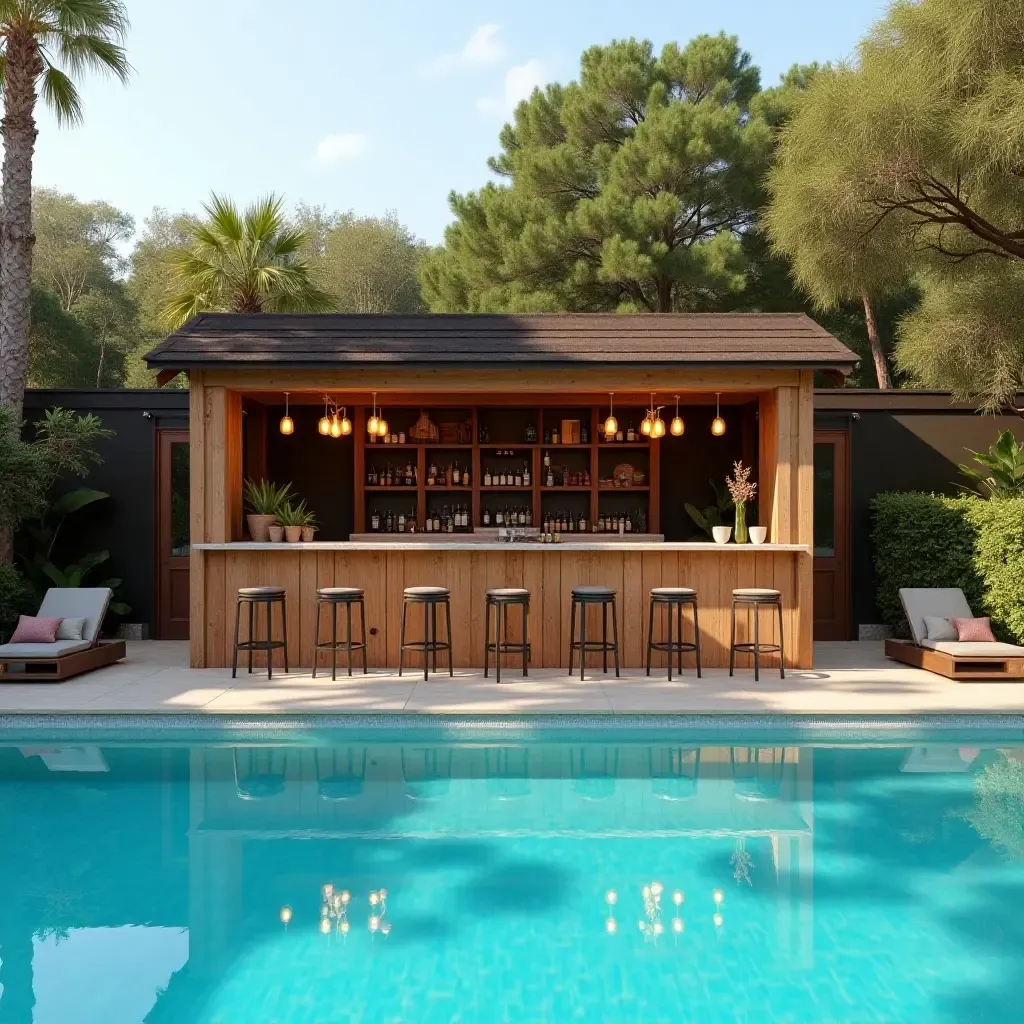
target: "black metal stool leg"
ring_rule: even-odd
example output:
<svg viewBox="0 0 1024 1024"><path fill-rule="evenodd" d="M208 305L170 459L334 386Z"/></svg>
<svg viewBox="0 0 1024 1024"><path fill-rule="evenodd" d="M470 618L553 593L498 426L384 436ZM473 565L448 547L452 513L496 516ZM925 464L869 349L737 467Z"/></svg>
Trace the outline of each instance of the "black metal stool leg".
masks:
<svg viewBox="0 0 1024 1024"><path fill-rule="evenodd" d="M734 599L732 603L731 612L730 652L729 661L729 673L730 677L734 675L735 655L736 616L736 603Z"/></svg>
<svg viewBox="0 0 1024 1024"><path fill-rule="evenodd" d="M586 649L586 635L587 607L586 603L582 603L580 609L580 679L584 681L585 671Z"/></svg>
<svg viewBox="0 0 1024 1024"><path fill-rule="evenodd" d="M651 667L652 652L655 602L652 597L649 601L649 622L646 657L646 675L650 677Z"/></svg>
<svg viewBox="0 0 1024 1024"><path fill-rule="evenodd" d="M253 648L252 644L254 637L254 630L256 603L255 601L249 601L249 613L248 618L249 622L248 643L248 674L252 674L253 668Z"/></svg>
<svg viewBox="0 0 1024 1024"><path fill-rule="evenodd" d="M666 648L667 668L667 677L668 681L672 681L673 661L673 630L672 626L673 612L673 607L670 602L667 606L666 622L667 634Z"/></svg>
<svg viewBox="0 0 1024 1024"><path fill-rule="evenodd" d="M696 657L696 673L698 678L701 678L700 635L698 617L698 603L694 599L693 606L695 655Z"/></svg>
<svg viewBox="0 0 1024 1024"><path fill-rule="evenodd" d="M491 603L488 599L485 605L485 646L484 651L485 655L484 664L484 677L488 678L489 668L490 642Z"/></svg>
<svg viewBox="0 0 1024 1024"><path fill-rule="evenodd" d="M267 632L265 644L265 648L267 663L267 669L268 679L272 679L272 656L273 648L271 647L272 635L272 612L273 602L269 600L264 602L266 611L266 626Z"/></svg>
<svg viewBox="0 0 1024 1024"><path fill-rule="evenodd" d="M615 607L615 599L613 596L612 601L612 637L615 643L612 652L615 656L615 678L619 679L619 614Z"/></svg>
<svg viewBox="0 0 1024 1024"><path fill-rule="evenodd" d="M677 615L677 633L679 645L678 654L678 672L681 677L683 672L683 602L679 602L676 607Z"/></svg>
<svg viewBox="0 0 1024 1024"><path fill-rule="evenodd" d="M430 662L429 644L430 634L430 607L429 603L424 603L424 643L423 648L424 666L423 664L424 680L426 681L428 677Z"/></svg>
<svg viewBox="0 0 1024 1024"><path fill-rule="evenodd" d="M317 672L319 649L319 642L321 602L318 598L315 607L314 636L313 660L312 671L312 678L316 678Z"/></svg>
<svg viewBox="0 0 1024 1024"><path fill-rule="evenodd" d="M285 673L289 673L288 656L286 598L282 597L281 606L282 624L283 656Z"/></svg>
<svg viewBox="0 0 1024 1024"><path fill-rule="evenodd" d="M754 618L754 676L755 682L759 681L760 652L759 631L759 611L760 607L756 602L753 606Z"/></svg>
<svg viewBox="0 0 1024 1024"><path fill-rule="evenodd" d="M494 608L496 637L495 640L495 657L496 681L500 684L501 664L501 658L503 637L502 630L503 625L507 627L507 617L503 623L503 618L501 614L502 609L499 603L495 602Z"/></svg>
<svg viewBox="0 0 1024 1024"><path fill-rule="evenodd" d="M367 674L368 670L367 663L366 629L365 616L365 606L362 596L359 600L360 613L362 654L363 666L363 673Z"/></svg>
<svg viewBox="0 0 1024 1024"><path fill-rule="evenodd" d="M446 596L445 603L446 626L447 634L446 638L448 646L449 675L453 678L453 651L451 627L450 605L450 601Z"/></svg>
<svg viewBox="0 0 1024 1024"><path fill-rule="evenodd" d="M332 681L336 681L337 655L337 613L338 605L336 601L331 601L331 643Z"/></svg>
<svg viewBox="0 0 1024 1024"><path fill-rule="evenodd" d="M347 674L350 678L352 674L352 609L351 602L346 602L346 640L347 662Z"/></svg>
<svg viewBox="0 0 1024 1024"><path fill-rule="evenodd" d="M777 604L779 627L779 646L780 668L780 678L785 679L784 661L783 616L782 603L780 599Z"/></svg>
<svg viewBox="0 0 1024 1024"><path fill-rule="evenodd" d="M241 601L236 598L236 611L234 635L234 644L232 674L232 678L236 678L238 653L239 633L240 617Z"/></svg>
<svg viewBox="0 0 1024 1024"><path fill-rule="evenodd" d="M406 631L406 621L407 603L403 598L400 632L400 646L399 667L398 676L402 676L404 660Z"/></svg>
<svg viewBox="0 0 1024 1024"><path fill-rule="evenodd" d="M523 648L522 653L522 669L524 678L528 676L527 666L528 664L530 647L529 646L528 631L529 603L525 601L522 605L523 612L522 633Z"/></svg>
<svg viewBox="0 0 1024 1024"><path fill-rule="evenodd" d="M573 666L574 646L576 634L576 601L572 598L571 603L570 628L570 656L569 675L573 676Z"/></svg>

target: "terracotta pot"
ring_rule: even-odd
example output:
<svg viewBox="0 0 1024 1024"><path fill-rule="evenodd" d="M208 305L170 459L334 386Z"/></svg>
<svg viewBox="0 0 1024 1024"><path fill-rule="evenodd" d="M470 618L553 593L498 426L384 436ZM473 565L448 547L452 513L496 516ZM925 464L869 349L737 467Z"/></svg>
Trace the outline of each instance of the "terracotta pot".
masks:
<svg viewBox="0 0 1024 1024"><path fill-rule="evenodd" d="M302 526L284 526L284 538L287 543L296 543L300 541L301 538Z"/></svg>
<svg viewBox="0 0 1024 1024"><path fill-rule="evenodd" d="M278 525L271 525L268 530L268 540L275 543L282 541L284 534L284 528Z"/></svg>
<svg viewBox="0 0 1024 1024"><path fill-rule="evenodd" d="M301 537L302 541L308 543L313 541L316 528L311 526L306 526L301 528Z"/></svg>
<svg viewBox="0 0 1024 1024"><path fill-rule="evenodd" d="M252 541L257 542L266 542L270 539L268 531L271 526L276 523L276 515L266 515L248 514L246 518L249 532Z"/></svg>

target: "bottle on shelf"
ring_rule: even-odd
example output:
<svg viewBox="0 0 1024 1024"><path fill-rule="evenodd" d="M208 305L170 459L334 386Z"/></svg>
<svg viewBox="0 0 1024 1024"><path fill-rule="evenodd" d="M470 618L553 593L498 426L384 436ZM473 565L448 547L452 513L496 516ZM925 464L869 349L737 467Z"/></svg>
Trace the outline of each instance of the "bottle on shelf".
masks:
<svg viewBox="0 0 1024 1024"><path fill-rule="evenodd" d="M413 486L413 468L410 462L407 462L405 473L405 486Z"/></svg>
<svg viewBox="0 0 1024 1024"><path fill-rule="evenodd" d="M524 466L522 478L522 485L525 487L531 487L531 476L529 463L524 463Z"/></svg>
<svg viewBox="0 0 1024 1024"><path fill-rule="evenodd" d="M581 424L580 436L580 440L582 444L589 444L589 429L586 423Z"/></svg>
<svg viewBox="0 0 1024 1024"><path fill-rule="evenodd" d="M433 514L433 528L434 532L441 532L441 521L439 513L435 510Z"/></svg>
<svg viewBox="0 0 1024 1024"><path fill-rule="evenodd" d="M632 425L630 425L627 430L626 439L629 442L633 442L636 436Z"/></svg>
<svg viewBox="0 0 1024 1024"><path fill-rule="evenodd" d="M395 524L393 514L389 509L386 515L385 530L388 533L393 533Z"/></svg>
<svg viewBox="0 0 1024 1024"><path fill-rule="evenodd" d="M521 472L517 472L514 479L514 486L519 487L523 487L523 476Z"/></svg>
<svg viewBox="0 0 1024 1024"><path fill-rule="evenodd" d="M433 519L429 511L426 516L425 523L425 532L429 533L433 533Z"/></svg>
<svg viewBox="0 0 1024 1024"><path fill-rule="evenodd" d="M412 506L406 520L407 532L413 533L417 532L416 511L415 506Z"/></svg>
<svg viewBox="0 0 1024 1024"><path fill-rule="evenodd" d="M428 486L435 486L437 479L437 466L432 461L428 469L428 477L427 482Z"/></svg>
<svg viewBox="0 0 1024 1024"><path fill-rule="evenodd" d="M461 482L461 474L457 461L453 467L451 475L451 483L454 485L459 486Z"/></svg>
<svg viewBox="0 0 1024 1024"><path fill-rule="evenodd" d="M499 507L496 512L495 519L495 526L501 527L505 525L504 518L504 514L503 510Z"/></svg>
<svg viewBox="0 0 1024 1024"><path fill-rule="evenodd" d="M399 512L398 517L397 528L399 533L406 533L406 517L404 512Z"/></svg>
<svg viewBox="0 0 1024 1024"><path fill-rule="evenodd" d="M468 487L470 486L470 470L468 467L462 471L462 482L463 486Z"/></svg>
<svg viewBox="0 0 1024 1024"><path fill-rule="evenodd" d="M492 486L492 477L489 469L486 469L484 473L483 482L483 486L488 487Z"/></svg>
<svg viewBox="0 0 1024 1024"><path fill-rule="evenodd" d="M380 528L380 516L378 511L374 510L371 515L371 532L379 532Z"/></svg>
<svg viewBox="0 0 1024 1024"><path fill-rule="evenodd" d="M577 528L579 532L587 532L587 521L585 516L581 513L579 517Z"/></svg>
<svg viewBox="0 0 1024 1024"><path fill-rule="evenodd" d="M491 514L489 508L485 507L482 514L482 525L485 527L489 527L491 524Z"/></svg>

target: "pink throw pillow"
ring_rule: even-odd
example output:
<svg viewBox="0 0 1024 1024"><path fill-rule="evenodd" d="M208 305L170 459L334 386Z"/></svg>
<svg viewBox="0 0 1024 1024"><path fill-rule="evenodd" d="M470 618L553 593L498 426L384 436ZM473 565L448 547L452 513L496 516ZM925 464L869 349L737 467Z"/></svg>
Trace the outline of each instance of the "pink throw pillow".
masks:
<svg viewBox="0 0 1024 1024"><path fill-rule="evenodd" d="M956 629L959 641L964 642L996 642L990 626L990 618L986 616L977 618L950 618L950 623Z"/></svg>
<svg viewBox="0 0 1024 1024"><path fill-rule="evenodd" d="M51 643L55 641L56 633L63 619L59 618L37 617L20 615L17 627L10 641L12 643Z"/></svg>

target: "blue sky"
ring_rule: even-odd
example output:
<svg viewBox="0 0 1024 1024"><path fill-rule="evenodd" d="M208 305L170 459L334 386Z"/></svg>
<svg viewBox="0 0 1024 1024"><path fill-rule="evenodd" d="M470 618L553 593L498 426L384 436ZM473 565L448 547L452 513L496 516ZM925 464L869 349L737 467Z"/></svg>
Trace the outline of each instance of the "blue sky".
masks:
<svg viewBox="0 0 1024 1024"><path fill-rule="evenodd" d="M579 55L587 46L629 36L652 39L656 47L719 29L737 35L771 85L791 63L843 58L885 7L881 0L592 0L442 1L384 0L357 3L346 0L127 0L132 26L127 48L135 71L128 88L94 77L83 82L86 123L77 129L59 129L45 114L41 119L34 181L89 199L106 199L142 220L155 204L172 210L196 210L212 188L246 201L273 189L293 203L299 200L368 215L392 209L423 239L438 243L450 218L446 195L478 187L487 179L486 158L497 151L497 134L515 102L539 83L576 78Z"/></svg>

